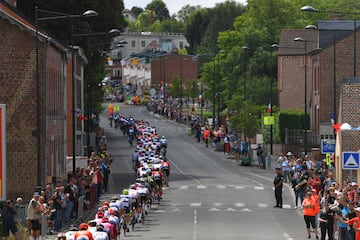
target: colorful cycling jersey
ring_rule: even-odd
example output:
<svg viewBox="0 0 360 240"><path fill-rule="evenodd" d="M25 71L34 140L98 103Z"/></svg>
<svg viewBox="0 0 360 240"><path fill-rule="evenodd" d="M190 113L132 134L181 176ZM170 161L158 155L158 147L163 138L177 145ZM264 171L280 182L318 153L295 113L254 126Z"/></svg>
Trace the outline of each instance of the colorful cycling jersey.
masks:
<svg viewBox="0 0 360 240"><path fill-rule="evenodd" d="M162 179L162 175L161 172L157 171L154 171L152 174L153 177L155 181L161 180Z"/></svg>
<svg viewBox="0 0 360 240"><path fill-rule="evenodd" d="M162 162L161 168L164 170L169 170L170 168L170 166L168 162Z"/></svg>
<svg viewBox="0 0 360 240"><path fill-rule="evenodd" d="M109 240L109 238L108 233L107 233L103 231L96 231L92 233L94 240Z"/></svg>
<svg viewBox="0 0 360 240"><path fill-rule="evenodd" d="M87 230L80 230L76 232L74 236L74 240L93 240L93 238L91 232Z"/></svg>
<svg viewBox="0 0 360 240"><path fill-rule="evenodd" d="M75 234L77 231L69 231L65 233L66 240L74 240Z"/></svg>
<svg viewBox="0 0 360 240"><path fill-rule="evenodd" d="M131 202L136 202L139 196L139 192L138 194L137 190L133 189L129 189L129 195L131 199Z"/></svg>

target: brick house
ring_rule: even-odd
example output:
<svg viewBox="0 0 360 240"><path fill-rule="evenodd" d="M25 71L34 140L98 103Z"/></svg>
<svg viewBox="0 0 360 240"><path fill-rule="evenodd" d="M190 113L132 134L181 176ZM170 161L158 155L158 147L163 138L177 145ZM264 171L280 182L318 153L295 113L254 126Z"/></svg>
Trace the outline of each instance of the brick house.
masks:
<svg viewBox="0 0 360 240"><path fill-rule="evenodd" d="M6 195L12 199L20 195L27 199L31 197L38 184L42 186L49 182L66 174L66 155L72 155L72 149L67 146L72 145L70 139L72 126L71 121L71 103L72 99L71 90L71 56L68 49L51 38L39 29L38 39L36 37L36 28L33 23L19 13L14 6L16 1L12 5L3 0L0 0L0 80L1 84L0 91L0 103L6 105L6 176ZM76 92L76 107L82 109L83 81L83 65L86 59L77 48L75 62ZM37 145L37 106L40 110L40 144L39 159L40 165L38 170ZM38 52L39 60L39 106L36 97L37 84L36 44L37 40L39 44ZM77 148L81 152L82 124L77 121Z"/></svg>
<svg viewBox="0 0 360 240"><path fill-rule="evenodd" d="M330 113L336 112L336 120L339 119L339 104L340 84L343 78L353 77L354 73L353 48L354 44L353 27L353 21L335 20L331 21L318 21L318 30L306 29L281 30L280 47L278 51L278 81L279 101L280 109L297 109L304 112L304 84L305 78L304 57L306 58L307 74L307 110L310 115L310 132L308 137L312 147L320 147L320 139L334 139L334 133L330 119ZM294 42L295 37L300 37L307 41L307 52L305 56L304 52L304 42Z"/></svg>

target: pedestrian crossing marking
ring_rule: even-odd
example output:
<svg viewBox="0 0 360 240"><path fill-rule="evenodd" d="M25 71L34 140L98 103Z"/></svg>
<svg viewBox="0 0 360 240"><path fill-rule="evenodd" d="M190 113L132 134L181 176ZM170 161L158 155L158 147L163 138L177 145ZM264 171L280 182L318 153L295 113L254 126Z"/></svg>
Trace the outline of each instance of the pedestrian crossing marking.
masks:
<svg viewBox="0 0 360 240"><path fill-rule="evenodd" d="M253 212L251 209L245 208L240 211L244 212Z"/></svg>
<svg viewBox="0 0 360 240"><path fill-rule="evenodd" d="M238 207L244 207L245 205L245 203L235 203L235 206Z"/></svg>
<svg viewBox="0 0 360 240"><path fill-rule="evenodd" d="M204 185L199 185L198 184L197 189L206 189L208 187Z"/></svg>
<svg viewBox="0 0 360 240"><path fill-rule="evenodd" d="M228 208L224 211L232 211L230 212L239 211L233 208Z"/></svg>
<svg viewBox="0 0 360 240"><path fill-rule="evenodd" d="M264 190L264 187L258 186L254 186L254 190Z"/></svg>
<svg viewBox="0 0 360 240"><path fill-rule="evenodd" d="M214 211L220 211L220 209L216 208L211 208L207 211L213 212Z"/></svg>
<svg viewBox="0 0 360 240"><path fill-rule="evenodd" d="M192 203L191 202L190 207L201 207L202 205L202 203Z"/></svg>
<svg viewBox="0 0 360 240"><path fill-rule="evenodd" d="M260 203L257 205L261 208L267 208L268 206L269 205L264 203Z"/></svg>

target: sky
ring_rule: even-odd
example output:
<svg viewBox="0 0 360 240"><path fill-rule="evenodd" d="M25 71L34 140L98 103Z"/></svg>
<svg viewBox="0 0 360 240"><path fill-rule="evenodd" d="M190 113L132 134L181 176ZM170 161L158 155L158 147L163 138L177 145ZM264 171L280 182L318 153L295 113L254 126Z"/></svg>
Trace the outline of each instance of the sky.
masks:
<svg viewBox="0 0 360 240"><path fill-rule="evenodd" d="M163 0L167 7L170 13L170 15L177 13L183 6L188 5L188 4L192 6L199 5L204 8L206 7L210 8L214 7L216 3L224 2L226 0ZM151 0L124 0L125 7L126 9L130 9L134 6L138 7L145 8L147 4L148 4L153 1ZM236 0L236 2L246 5L247 4L247 0Z"/></svg>

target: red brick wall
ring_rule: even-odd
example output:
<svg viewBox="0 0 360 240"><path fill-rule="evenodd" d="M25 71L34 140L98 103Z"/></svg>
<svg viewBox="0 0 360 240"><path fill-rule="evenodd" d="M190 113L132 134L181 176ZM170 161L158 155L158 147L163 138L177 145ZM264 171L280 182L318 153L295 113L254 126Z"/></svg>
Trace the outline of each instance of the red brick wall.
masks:
<svg viewBox="0 0 360 240"><path fill-rule="evenodd" d="M0 79L1 83L0 94L0 102L6 104L7 108L7 115L6 119L7 129L6 139L7 147L7 196L13 198L20 195L26 198L30 198L37 184L37 149L35 132L36 128L36 62L35 37L25 30L21 30L14 24L9 23L7 20L0 18L0 44L1 48L0 55ZM48 172L49 164L45 162L45 153L47 158L53 154L57 160L61 153L60 147L64 140L59 141L60 134L59 133L60 126L55 119L58 115L52 119L56 112L61 110L62 101L60 100L59 83L62 68L59 64L60 56L50 45L41 42L39 50L41 102L40 108L41 130L41 175L42 185L45 185L45 176ZM55 136L54 140L59 144L55 147L48 143L51 134L47 134L46 131L53 132ZM45 66L50 67L46 77L44 72ZM47 98L45 102L45 91L47 91ZM45 57L46 45L48 50Z"/></svg>
<svg viewBox="0 0 360 240"><path fill-rule="evenodd" d="M159 84L160 84L161 80L165 80L166 83L171 83L175 76L182 76L184 87L186 81L193 79L197 79L198 75L198 69L197 60L190 55L171 54L169 55L165 55L161 57L162 59L158 58L151 60L151 85L158 88Z"/></svg>

